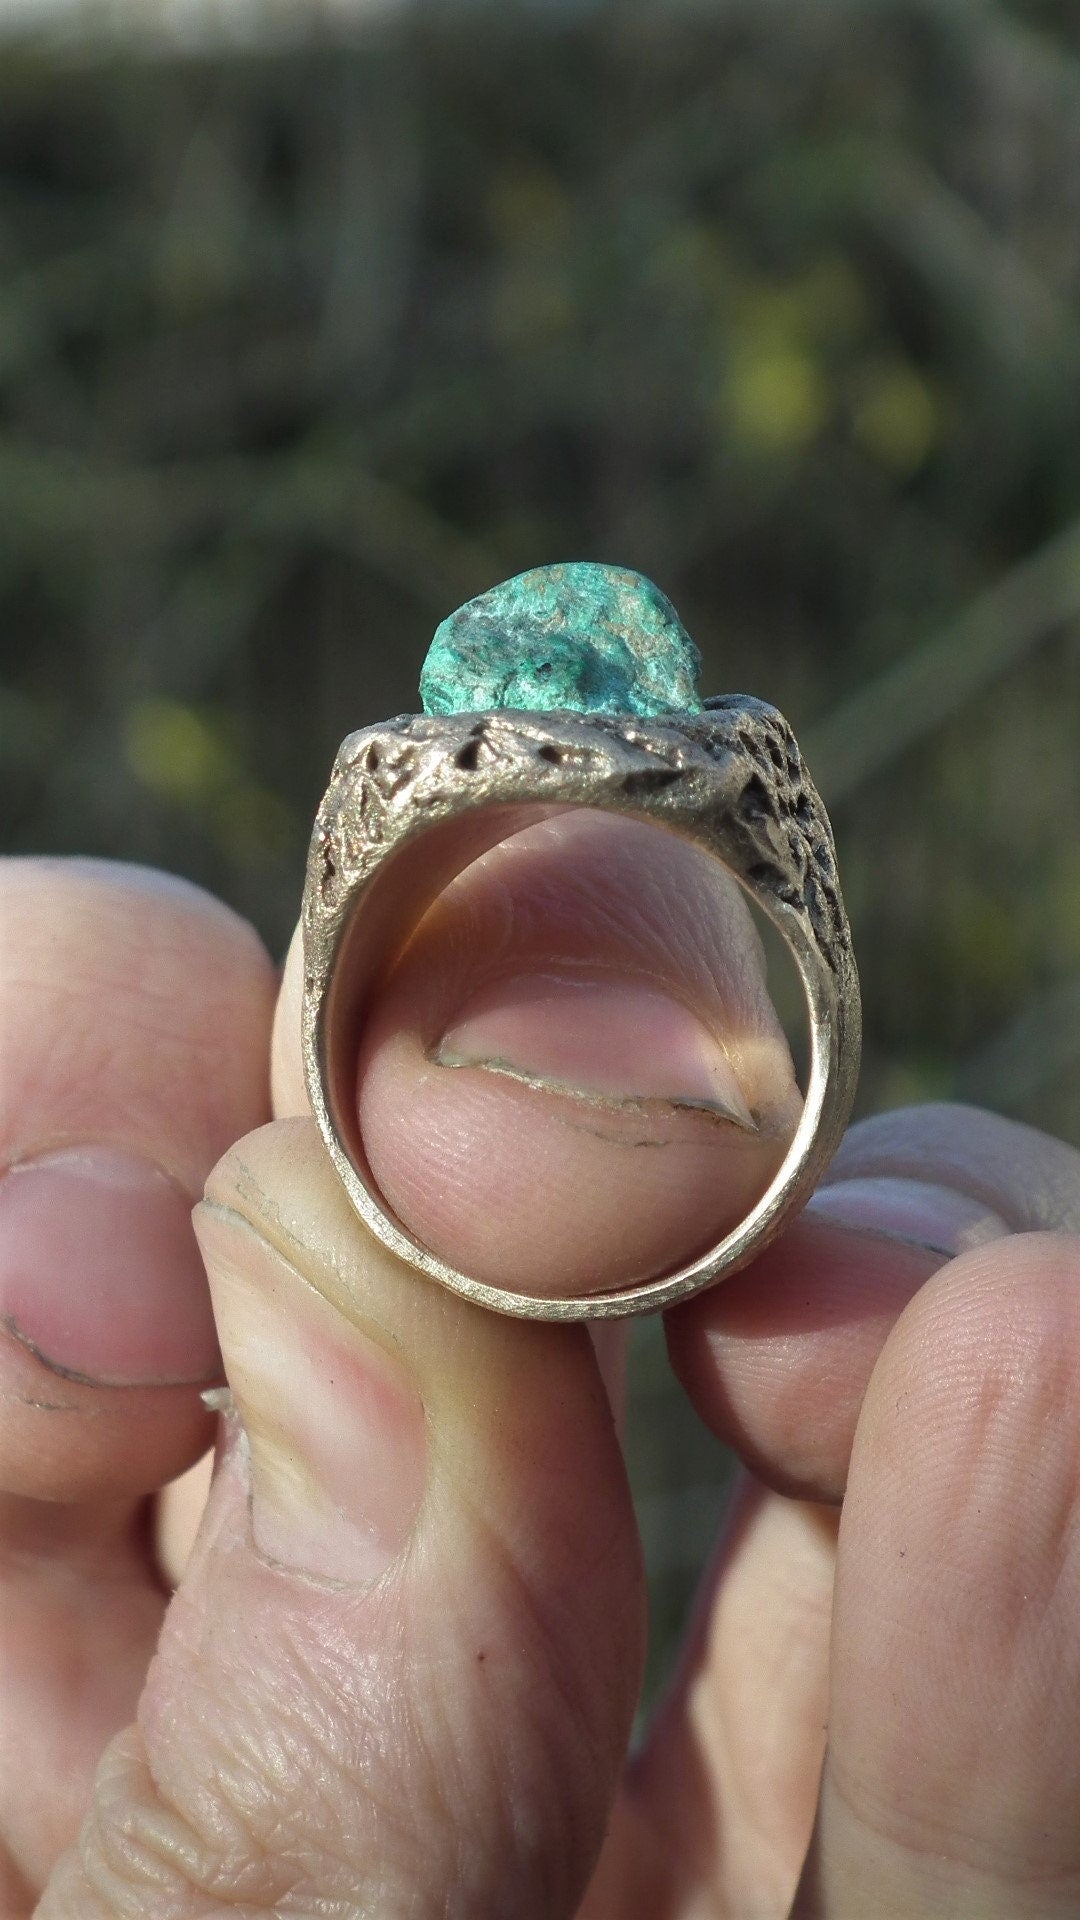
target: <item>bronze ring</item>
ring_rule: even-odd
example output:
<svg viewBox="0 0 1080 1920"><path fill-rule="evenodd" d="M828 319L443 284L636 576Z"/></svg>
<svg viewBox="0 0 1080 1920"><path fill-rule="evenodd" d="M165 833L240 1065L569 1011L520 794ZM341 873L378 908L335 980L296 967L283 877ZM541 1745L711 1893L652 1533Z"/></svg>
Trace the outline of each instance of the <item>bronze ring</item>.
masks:
<svg viewBox="0 0 1080 1920"><path fill-rule="evenodd" d="M779 711L747 696L708 699L700 713L641 718L603 713L499 711L403 717L353 733L343 742L314 827L304 898L303 1056L310 1101L329 1152L355 1211L383 1244L420 1272L491 1310L540 1319L579 1320L656 1310L688 1297L755 1257L809 1196L840 1141L855 1095L861 1028L859 987L828 817L803 764L795 737ZM566 1299L518 1293L473 1280L420 1244L386 1206L367 1165L357 1115L354 1072L365 1005L377 975L451 878L493 845L553 809L590 808L645 818L697 843L725 865L784 936L798 969L810 1013L810 1065L803 1112L787 1155L768 1188L747 1216L709 1252L674 1273L610 1292Z"/></svg>

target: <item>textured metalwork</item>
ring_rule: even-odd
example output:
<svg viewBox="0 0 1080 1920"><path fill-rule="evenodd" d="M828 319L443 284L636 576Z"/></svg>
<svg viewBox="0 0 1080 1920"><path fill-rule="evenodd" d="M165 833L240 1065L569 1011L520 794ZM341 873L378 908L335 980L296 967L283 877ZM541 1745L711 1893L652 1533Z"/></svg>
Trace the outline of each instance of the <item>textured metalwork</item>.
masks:
<svg viewBox="0 0 1080 1920"><path fill-rule="evenodd" d="M324 1140L356 1211L384 1244L423 1273L490 1309L528 1317L565 1320L615 1316L673 1305L749 1261L808 1197L840 1141L854 1098L860 1046L859 988L829 822L787 722L774 708L749 697L727 696L707 701L701 715L650 717L519 711L400 718L353 733L343 742L313 831L304 901L303 1052L308 1091ZM366 1164L356 1111L356 1062L365 1006L426 908L455 874L495 843L550 810L582 807L640 816L695 842L726 865L785 937L798 968L810 1013L810 1068L803 1113L783 1166L749 1215L709 1253L677 1271L619 1291L566 1299L526 1295L479 1283L426 1250L389 1211Z"/></svg>

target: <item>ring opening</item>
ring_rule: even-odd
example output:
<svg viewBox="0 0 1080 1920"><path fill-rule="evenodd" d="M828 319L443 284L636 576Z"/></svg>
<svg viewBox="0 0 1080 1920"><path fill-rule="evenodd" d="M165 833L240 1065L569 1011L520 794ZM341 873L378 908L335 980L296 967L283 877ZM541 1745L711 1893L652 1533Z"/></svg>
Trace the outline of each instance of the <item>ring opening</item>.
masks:
<svg viewBox="0 0 1080 1920"><path fill-rule="evenodd" d="M534 865L536 843L546 838L547 825L564 815L585 816L613 824L610 810L527 805L485 808L421 830L388 857L358 899L343 931L324 1004L319 1044L329 1115L343 1153L370 1202L409 1247L441 1265L442 1251L395 1194L392 1201L371 1163L357 1097L357 1064L363 1052L367 1028L388 989L416 944L432 911L442 909L456 880L467 882L476 863L497 849L499 859L531 844ZM680 1171L664 1174L667 1186L677 1182L695 1151L705 1168L717 1136L704 1143L710 1105L723 1133L725 1099L734 1128L726 1136L732 1147L745 1148L745 1139L738 1136L736 1098L718 1076L718 1101L707 1101L708 1086L673 1088L672 1105L679 1109L662 1142L669 1147L666 1166ZM660 975L664 974L663 939L676 946L686 930L673 924L680 915L679 899L663 899L663 869L671 864L669 844L656 861L658 899L651 898L644 909L629 889L615 895L632 933L641 933L647 918L653 923L645 931L654 943L648 959ZM676 1257L655 1262L646 1272L633 1274L633 1283L664 1281L669 1274L686 1266L688 1255L703 1256L735 1222L719 1213L699 1245L678 1248ZM771 1157L762 1158L753 1192L741 1196L739 1219L751 1213L774 1177L797 1129L798 1110L788 1107L784 1133ZM769 959L774 977L792 976L796 994L806 1003L785 940L769 926L765 940L775 948ZM692 1003L696 988L685 954L663 984L672 997ZM723 998L715 996L708 1007L696 1006L720 1043L725 1043ZM662 845L670 842L671 830L656 820L633 814L635 830ZM727 876L727 886L739 876L697 844L694 857ZM751 965L746 928L740 928L739 972ZM662 1078L644 1083L644 1101L665 1091ZM735 1037L748 1046L747 1024L754 1025L742 1007L743 1031ZM717 1169L734 1166L732 1149L725 1163L724 1150L718 1150ZM681 1043L683 1029L672 1021L673 1046ZM747 1063L736 1051L735 1068L746 1075ZM627 1059L628 1084L634 1086L634 1059ZM740 910L749 896L740 882L737 889ZM589 1004L602 1010L608 1003L600 993ZM633 1035L624 1024L620 1031L633 1048ZM696 1091L701 1092L700 1112L692 1112ZM573 994L578 1014L586 996ZM547 1206L560 1203L557 1192L548 1195ZM666 932L661 918L665 909L669 916ZM509 1292L513 1292L514 1275L511 1271ZM490 1273L481 1284L492 1285ZM648 999L640 1003L650 1014ZM622 1013L629 1001L623 994ZM649 1156L638 1156L644 1166ZM799 1042L797 1031L788 1036ZM761 1039L751 1031L749 1040Z"/></svg>

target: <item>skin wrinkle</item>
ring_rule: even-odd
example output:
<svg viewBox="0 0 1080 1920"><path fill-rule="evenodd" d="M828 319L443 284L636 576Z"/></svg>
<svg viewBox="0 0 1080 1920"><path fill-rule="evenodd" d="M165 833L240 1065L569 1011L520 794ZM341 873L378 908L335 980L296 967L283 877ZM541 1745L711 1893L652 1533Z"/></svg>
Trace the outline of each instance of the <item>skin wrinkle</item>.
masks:
<svg viewBox="0 0 1080 1920"><path fill-rule="evenodd" d="M259 1545L254 1526L254 1489L249 1481L246 1490L246 1547L259 1564L281 1576L323 1592L339 1592L344 1595L362 1591L365 1596L377 1596L382 1585L389 1589L407 1552L408 1541L383 1571L360 1580L312 1571L288 1561L283 1561ZM239 1210L207 1198L200 1203L201 1210L271 1247L294 1282L310 1297L339 1311L343 1303L316 1287L300 1267L285 1254L272 1233L265 1233ZM350 1314L342 1315L348 1324L362 1334L383 1354L393 1354L400 1366L400 1352L394 1354L398 1342L386 1337L380 1324L358 1313L350 1301ZM250 1441L239 1410L232 1414L237 1449L244 1454L244 1459L250 1459ZM429 1462L432 1455L432 1425L427 1405L420 1404L425 1428L425 1445ZM298 1254L311 1254L311 1250L296 1239ZM413 1369L406 1367L407 1378L414 1389ZM234 1191L241 1187L238 1173L234 1173ZM288 1229L282 1228L282 1236L288 1240ZM428 1494L425 1483L425 1496L421 1496L421 1506ZM342 1282L339 1268L334 1277ZM260 1219L268 1219L264 1212ZM343 1283L342 1290L349 1290Z"/></svg>
<svg viewBox="0 0 1080 1920"><path fill-rule="evenodd" d="M575 1789L580 1776L605 1775L610 1757L598 1750L577 1676L566 1667L565 1650L570 1644L562 1621L537 1605L533 1583L507 1538L496 1533L481 1503L468 1497L469 1519L484 1541L480 1553L500 1587L500 1612L522 1619L520 1639L513 1652L518 1663L525 1659L543 1684L534 1685L518 1670L515 1687L517 1713L528 1712L532 1735L521 1744L539 1759L539 1775L554 1794L555 1810L530 1821L534 1830L562 1835L561 1860L575 1853L571 1837L579 1823L580 1796ZM519 1831L523 1804L535 1807L537 1762L533 1760L527 1782L506 1772L498 1724L489 1720L484 1738L490 1747L491 1786L503 1808L502 1827L518 1837L521 1865L529 1864L530 1877L558 1864L555 1857L537 1856L533 1834ZM424 1744L435 1748L428 1761L445 1786L447 1748L459 1750L459 1718L448 1719L449 1703L441 1688L434 1695L443 1717L439 1739L428 1726L422 1729ZM477 1793L475 1753L463 1755L460 1778L445 1807L449 1830L461 1832L461 1808L484 1803L488 1796ZM475 1639L467 1608L458 1605L453 1643L468 1647ZM461 1677L472 1681L474 1662L461 1662ZM486 1676L495 1674L490 1649L484 1649Z"/></svg>
<svg viewBox="0 0 1080 1920"><path fill-rule="evenodd" d="M468 933L455 938L451 951L458 950L469 971L469 993L474 993L478 979L486 984L519 977L521 951L554 949L548 964L568 973L575 972L592 979L634 979L680 1000L692 1014L698 1012L691 994L646 955L632 960L624 956L627 929L624 923L611 913L603 900L588 897L589 915L600 920L601 930L615 937L620 949L619 965L606 964L572 952L564 953L552 937L557 930L553 916L509 910L502 947L489 956L485 897L483 909L468 905L471 924ZM485 955L481 973L476 972L477 949ZM509 895L508 883L500 882L499 893ZM723 1044L722 1036L714 1036Z"/></svg>
<svg viewBox="0 0 1080 1920"><path fill-rule="evenodd" d="M561 1811L554 1826L552 1814L532 1822L541 1830L568 1832L578 1813L578 1796L563 1789L567 1750L583 1755L582 1766L603 1778L605 1769L589 1756L595 1749L595 1733L589 1739L582 1690L566 1667L565 1650L574 1648L575 1603L568 1589L565 1602L569 1620L551 1611L552 1600L561 1596L549 1583L542 1607L537 1605L535 1576L515 1550L510 1535L494 1529L484 1486L467 1481L458 1483L457 1498L463 1502L479 1543L467 1557L490 1568L488 1583L500 1588L494 1615L522 1620L523 1628L515 1629L513 1655L516 1661L525 1655L544 1683L532 1688L519 1677L514 1686L518 1712L525 1701L534 1700L544 1729L542 1751L553 1755L540 1769L549 1786L557 1787ZM443 1631L454 1646L470 1649L477 1643L471 1599L457 1597L452 1618L444 1608ZM489 1680L505 1667L486 1633L482 1636L483 1670ZM515 1791L509 1790L503 1761L493 1777L496 1792L507 1801L508 1815L514 1815ZM611 1548L602 1536L589 1543L601 1567L606 1562ZM477 1803L474 1771L466 1774L466 1805ZM462 1680L470 1683L475 1662L467 1657L459 1667ZM588 1561L577 1568L574 1585L588 1580ZM579 1726L579 1737L565 1741L565 1726ZM597 1404L610 1421L608 1403L598 1395ZM456 1722L448 1727L456 1750ZM524 1743L531 1751L537 1747L535 1739ZM443 1701L445 1691L440 1687L435 1696ZM534 1789L521 1799L535 1800Z"/></svg>
<svg viewBox="0 0 1080 1920"><path fill-rule="evenodd" d="M465 1056L455 1057L442 1048L428 1055L433 1066L450 1069L477 1068L513 1079L537 1092L551 1093L573 1099L583 1105L614 1113L659 1113L685 1111L697 1113L717 1124L729 1124L744 1132L758 1130L747 1127L740 1117L714 1100L681 1096L643 1095L617 1096L582 1087L554 1077L527 1071L508 1060L497 1057L476 1059Z"/></svg>
<svg viewBox="0 0 1080 1920"><path fill-rule="evenodd" d="M452 1199L458 1212L471 1209L476 1182L475 1155L461 1152L460 1113L452 1126L448 1116L445 1128L429 1123L420 1141L407 1129L398 1141L398 1173L423 1188L436 1177L444 1210ZM613 1112L609 1126L597 1126L581 1118L572 1108L580 1104L545 1093L545 1124L561 1133L597 1140L604 1146L630 1151L648 1148L670 1148L693 1156L701 1152L704 1140L694 1138L691 1129L714 1131L711 1117L688 1112L684 1117L688 1123L685 1133L657 1137L626 1132L617 1127L618 1114ZM548 1176L545 1154L551 1152L551 1141L543 1151L535 1147L531 1171L536 1184ZM709 1227L686 1250L686 1258L697 1254L714 1237ZM652 1270L652 1262L642 1260L626 1271L633 1278ZM420 1243L431 1244L431 1238L413 1220L410 1224ZM607 1281L583 1277L579 1283L583 1292ZM498 1280L505 1280L505 1266L500 1258ZM481 1133L486 1117L481 1104L479 1116ZM602 1247L596 1247L595 1260L602 1260ZM675 1119L675 1110L669 1103L666 1110Z"/></svg>
<svg viewBox="0 0 1080 1920"><path fill-rule="evenodd" d="M557 1123L569 1130L597 1139L608 1145L631 1150L667 1148L681 1144L672 1138L656 1138L621 1136L599 1126L591 1126L583 1121L576 1121L569 1116L555 1116Z"/></svg>
<svg viewBox="0 0 1080 1920"><path fill-rule="evenodd" d="M70 1413L81 1414L85 1417L107 1417L109 1409L93 1407L82 1407L77 1404L47 1401L7 1388L0 1388L0 1401L48 1412Z"/></svg>
<svg viewBox="0 0 1080 1920"><path fill-rule="evenodd" d="M467 1621L462 1628L455 1628L454 1637L455 1642L469 1642L470 1635L467 1626ZM465 1773L469 1779L469 1784L471 1784L471 1788L475 1789L475 1756L470 1763L465 1765ZM430 1817L430 1795L425 1795L425 1805L423 1805L423 1814L425 1814L425 1832L430 1832L429 1815ZM438 1728L428 1728L427 1733L434 1742L435 1747L439 1747L443 1744L438 1735ZM503 1560L503 1569L508 1573L512 1568L517 1578L521 1578L521 1571L511 1563L506 1563ZM450 1817L450 1807L448 1807L448 1832L454 1834L455 1826L459 1826L459 1818L453 1821ZM550 1769L553 1782L557 1782L557 1778L559 1778L559 1766L557 1766L557 1756ZM442 1706L442 1688L438 1688L432 1695L432 1701L438 1701ZM567 1693L567 1700L564 1705L568 1705L573 1701L577 1706L577 1693ZM543 1668L546 1667L546 1657L543 1655L534 1655L538 1661L538 1665ZM527 1644L533 1647L536 1645L536 1636L533 1634L527 1634ZM446 1754L439 1763L442 1771L446 1770ZM548 1825L548 1820L543 1820L540 1823L540 1828L546 1828ZM486 1525L486 1521L480 1512L480 1524ZM538 1699L541 1699L543 1690L538 1690ZM569 1804L569 1811L573 1811L573 1800ZM497 1773L494 1779L497 1783L500 1777ZM438 1769L433 1777L438 1779ZM432 1766L434 1766L434 1755L432 1755ZM340 1697L338 1697L338 1707L340 1707ZM415 1853L413 1853L413 1862L415 1862ZM517 1607L517 1611L521 1611L521 1607ZM560 1799L565 1799L562 1794ZM459 1814L459 1808L456 1813Z"/></svg>
<svg viewBox="0 0 1080 1920"><path fill-rule="evenodd" d="M182 1898L189 1911L193 1911L184 1895L196 1889L197 1872L185 1870L178 1885L176 1858L192 1860L195 1837L189 1829L186 1834L173 1811L164 1806L134 1728L114 1742L104 1761L106 1787L110 1786L109 1773L118 1774L122 1766L129 1775L140 1769L142 1782L125 1783L127 1808L122 1824L112 1819L109 1793L96 1796L78 1846L79 1861L91 1889L102 1900L109 1914L138 1916L139 1908L131 1906L127 1893L140 1897L145 1888Z"/></svg>
<svg viewBox="0 0 1080 1920"><path fill-rule="evenodd" d="M318 1878L327 1880L326 1863L336 1864L345 1883L356 1876L350 1858L357 1837L341 1819L339 1783L342 1771L325 1718L316 1724L304 1720L299 1741L288 1744L289 1721L287 1715L282 1723L254 1725L242 1752L232 1747L228 1758L239 1779L238 1759L243 1762L252 1782L251 1803L265 1799L267 1779L290 1794L290 1765L295 1773L295 1750L302 1746L305 1762L313 1756L317 1765L306 1764L302 1782L303 1790L291 1818L289 1797L273 1810L269 1826L256 1833L253 1821L245 1844L247 1856L233 1897L248 1898L249 1888L238 1883L262 1878L276 1909L313 1876L311 1863L289 1866L299 1851L294 1830L297 1814L305 1833L316 1826L319 1833ZM310 1668L305 1674L307 1706L318 1677ZM334 1695L332 1711L341 1719L341 1692Z"/></svg>
<svg viewBox="0 0 1080 1920"><path fill-rule="evenodd" d="M419 1696L410 1702L402 1749L413 1747L422 1756L424 1787L419 1794L410 1779L398 1802L395 1824L401 1824L401 1797L409 1800L408 1818L414 1835L417 1824L427 1836L436 1825L448 1860L441 1867L441 1884L461 1890L476 1867L476 1847L484 1848L483 1827L493 1805L500 1804L512 1825L512 1802L518 1787L497 1749L497 1738L484 1739L487 1787L480 1785L477 1757L470 1744L462 1741L456 1698L446 1688L443 1674L439 1688L433 1688L421 1714Z"/></svg>
<svg viewBox="0 0 1080 1920"><path fill-rule="evenodd" d="M941 1846L942 1839L956 1840L956 1829L942 1827L936 1837L931 1829L924 1844L899 1832L891 1805L884 1804L876 1808L852 1777L845 1779L845 1769L831 1751L826 1764L827 1785L855 1826L865 1828L889 1846L909 1856L914 1862L936 1866L948 1881L965 1885L965 1875L987 1883L997 1892L1001 1884L1020 1889L1075 1887L1080 1895L1080 1872L1074 1867L1042 1871L1033 1867L1019 1870L1004 1851L997 1857L987 1859L987 1837L984 1831L971 1844L972 1854Z"/></svg>
<svg viewBox="0 0 1080 1920"><path fill-rule="evenodd" d="M338 1848L355 1848L358 1835L342 1827L342 1809L359 1810L355 1786L356 1737L370 1718L370 1704L352 1692L352 1711L343 1718L341 1678L356 1669L352 1646L346 1638L333 1649L332 1674L324 1683L319 1665L312 1665L297 1636L286 1641L292 1660L268 1699L258 1652L241 1646L241 1656L252 1664L238 1667L224 1696L220 1676L200 1718L205 1731L205 1750L199 1755L202 1777L188 1812L177 1813L146 1757L146 1771L158 1796L191 1839L189 1878L196 1891L230 1903L258 1897L260 1911L278 1910L278 1902L304 1880L324 1880L326 1860L338 1857ZM287 1703L295 1696L309 1706L313 1691L330 1701L330 1712L312 1719L291 1717ZM292 1851L308 1844L312 1832L318 1833L318 1856L290 1869ZM337 1748L347 1720L351 1752L344 1758ZM312 1648L324 1663L330 1659L332 1643ZM270 1826L259 1826L259 1809L267 1808ZM297 1800L280 1799L295 1788L303 1788ZM276 1787L273 1802L267 1800L268 1780ZM213 1731L223 1719L228 1738ZM231 1706L229 1692L235 1695L240 1711ZM339 1854L348 1869L348 1854Z"/></svg>
<svg viewBox="0 0 1080 1920"><path fill-rule="evenodd" d="M347 1322L401 1362L401 1345L393 1330L370 1318L360 1315L348 1286L348 1278L334 1250L332 1269L338 1289L336 1298L322 1292L304 1273L301 1262L313 1251L289 1226L281 1210L235 1149L230 1157L233 1188L237 1197L250 1203L250 1213L212 1198L209 1189L198 1205L208 1212L264 1240L283 1260L294 1278L317 1299L327 1300L342 1313ZM319 1247L318 1258L325 1258L326 1248Z"/></svg>
<svg viewBox="0 0 1080 1920"><path fill-rule="evenodd" d="M544 1828L546 1825L546 1821L543 1817L538 1820L538 1828ZM532 1634L528 1634L528 1640L532 1640L532 1642L536 1642L536 1635L533 1631ZM522 1613L521 1605L517 1605L516 1613Z"/></svg>
<svg viewBox="0 0 1080 1920"><path fill-rule="evenodd" d="M232 1185L237 1198L249 1203L250 1211L216 1200L208 1187L199 1205L212 1215L266 1241L284 1261L297 1281L318 1298L325 1298L303 1272L301 1262L310 1249L289 1227L280 1209L234 1149L232 1156Z"/></svg>
<svg viewBox="0 0 1080 1920"><path fill-rule="evenodd" d="M748 1129L740 1119L709 1102L690 1098L634 1095L622 1098L568 1085L557 1080L533 1074L496 1060L451 1059L432 1063L450 1070L471 1069L495 1074L514 1081L537 1093L593 1110L596 1116L655 1118L658 1122L685 1113L722 1132L729 1127L742 1134L763 1132L766 1138L781 1137L776 1130ZM638 1138L588 1122L576 1113L554 1105L547 1108L551 1120L576 1132L583 1132L614 1146L699 1146L701 1142L688 1134Z"/></svg>

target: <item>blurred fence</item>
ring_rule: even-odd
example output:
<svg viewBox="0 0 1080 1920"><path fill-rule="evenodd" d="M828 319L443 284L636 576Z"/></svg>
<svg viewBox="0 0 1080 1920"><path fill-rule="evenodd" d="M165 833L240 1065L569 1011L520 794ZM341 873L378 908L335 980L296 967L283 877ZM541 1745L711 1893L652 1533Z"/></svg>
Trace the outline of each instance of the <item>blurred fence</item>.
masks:
<svg viewBox="0 0 1080 1920"><path fill-rule="evenodd" d="M0 798L7 846L131 857L176 867L224 893L280 948L296 912L308 826L338 738L352 725L416 706L416 672L433 625L452 605L521 567L588 556L640 567L669 592L705 653L707 686L774 699L794 723L833 815L866 995L867 1047L860 1106L957 1094L1080 1139L1080 79L1073 9L924 0L869 5L732 0L717 7L403 8L348 39L312 29L287 45L150 58L134 49L9 42L0 52ZM678 1561L688 1512L712 1501L719 1462L676 1424L678 1466L662 1459L657 1431L635 1462L657 1558ZM660 1391L655 1333L642 1350L638 1393Z"/></svg>

